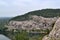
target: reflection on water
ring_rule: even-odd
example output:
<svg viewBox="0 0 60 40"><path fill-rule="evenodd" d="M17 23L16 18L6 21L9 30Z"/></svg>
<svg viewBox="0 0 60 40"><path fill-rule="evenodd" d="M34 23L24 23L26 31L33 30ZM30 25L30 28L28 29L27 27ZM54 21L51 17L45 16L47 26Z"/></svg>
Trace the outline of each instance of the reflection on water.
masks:
<svg viewBox="0 0 60 40"><path fill-rule="evenodd" d="M9 38L1 34L0 35L0 40L11 40Z"/></svg>

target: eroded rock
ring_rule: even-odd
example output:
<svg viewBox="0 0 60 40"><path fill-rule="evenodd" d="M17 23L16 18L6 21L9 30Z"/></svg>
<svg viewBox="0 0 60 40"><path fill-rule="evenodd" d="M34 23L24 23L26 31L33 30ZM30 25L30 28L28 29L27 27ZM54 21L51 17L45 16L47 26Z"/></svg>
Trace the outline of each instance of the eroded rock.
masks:
<svg viewBox="0 0 60 40"><path fill-rule="evenodd" d="M60 40L60 18L58 18L52 30L48 36L48 37L52 39L48 39L47 37L47 36L43 38L43 39L47 38L47 40Z"/></svg>
<svg viewBox="0 0 60 40"><path fill-rule="evenodd" d="M29 17L33 19L29 20L23 21L10 21L8 25L9 26L5 26L8 27L9 30L16 29L21 29L26 30L39 29L40 30L41 29L45 29L43 30L47 29L51 30L54 23L56 22L57 18L58 17L50 18L45 18L41 16L37 16L36 15Z"/></svg>

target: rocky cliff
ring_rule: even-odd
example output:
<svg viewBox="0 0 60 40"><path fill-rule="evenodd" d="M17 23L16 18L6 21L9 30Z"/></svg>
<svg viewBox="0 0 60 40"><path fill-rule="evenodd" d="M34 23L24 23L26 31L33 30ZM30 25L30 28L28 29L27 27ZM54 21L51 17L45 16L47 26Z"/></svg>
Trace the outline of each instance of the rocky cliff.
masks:
<svg viewBox="0 0 60 40"><path fill-rule="evenodd" d="M42 40L60 40L60 18L58 18L54 25L53 29L52 30L49 34L50 35L45 36Z"/></svg>
<svg viewBox="0 0 60 40"><path fill-rule="evenodd" d="M20 29L27 30L41 30L39 29L46 30L46 29L51 30L52 28L54 23L56 22L57 18L57 17L50 18L46 18L41 16L32 15L34 16L30 16L31 19L30 20L22 21L10 21L7 27L10 29L8 30L17 29L22 30Z"/></svg>

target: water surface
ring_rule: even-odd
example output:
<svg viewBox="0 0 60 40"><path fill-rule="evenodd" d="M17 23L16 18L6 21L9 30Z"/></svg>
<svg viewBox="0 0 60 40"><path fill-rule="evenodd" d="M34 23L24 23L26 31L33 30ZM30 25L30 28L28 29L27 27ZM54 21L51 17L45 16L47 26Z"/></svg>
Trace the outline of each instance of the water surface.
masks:
<svg viewBox="0 0 60 40"><path fill-rule="evenodd" d="M0 35L0 40L11 40L9 38L1 34Z"/></svg>

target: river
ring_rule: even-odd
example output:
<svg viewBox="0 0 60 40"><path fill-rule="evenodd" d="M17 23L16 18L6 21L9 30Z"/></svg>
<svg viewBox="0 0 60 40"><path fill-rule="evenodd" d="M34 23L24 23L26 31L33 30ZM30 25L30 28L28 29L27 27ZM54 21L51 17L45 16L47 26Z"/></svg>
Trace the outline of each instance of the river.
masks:
<svg viewBox="0 0 60 40"><path fill-rule="evenodd" d="M11 40L9 38L1 34L0 35L0 40Z"/></svg>

